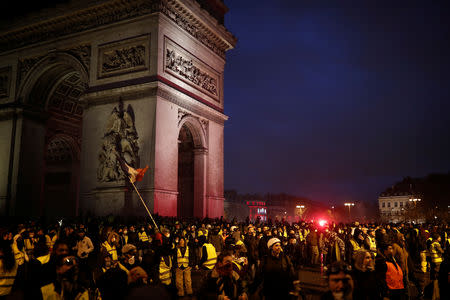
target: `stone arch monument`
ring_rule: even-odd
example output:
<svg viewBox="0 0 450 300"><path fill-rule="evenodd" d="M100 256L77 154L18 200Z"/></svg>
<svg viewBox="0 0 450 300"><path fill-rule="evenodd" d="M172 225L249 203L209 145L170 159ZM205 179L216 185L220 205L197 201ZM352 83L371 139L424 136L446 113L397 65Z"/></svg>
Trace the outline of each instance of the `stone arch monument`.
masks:
<svg viewBox="0 0 450 300"><path fill-rule="evenodd" d="M83 214L107 215L112 214L144 215L145 211L125 179L118 160L124 160L133 167L149 166L149 171L137 187L153 213L168 216L220 217L223 213L223 129L227 118L224 114L223 79L226 51L234 47L237 39L224 28L223 20L227 9L222 0L68 0L59 2L54 7L38 9L26 16L0 22L0 168L0 215L67 216Z"/></svg>

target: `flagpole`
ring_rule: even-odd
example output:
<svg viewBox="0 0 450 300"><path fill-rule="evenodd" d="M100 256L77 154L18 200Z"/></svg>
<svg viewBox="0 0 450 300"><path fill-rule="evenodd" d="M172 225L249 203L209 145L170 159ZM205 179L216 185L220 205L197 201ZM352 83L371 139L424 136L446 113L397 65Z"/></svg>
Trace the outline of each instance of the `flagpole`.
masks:
<svg viewBox="0 0 450 300"><path fill-rule="evenodd" d="M147 206L144 201L135 185L131 180L131 177L129 177L129 180L130 182L133 186L136 192L145 208L150 217L154 224L157 231L159 231L159 229L150 212Z"/></svg>

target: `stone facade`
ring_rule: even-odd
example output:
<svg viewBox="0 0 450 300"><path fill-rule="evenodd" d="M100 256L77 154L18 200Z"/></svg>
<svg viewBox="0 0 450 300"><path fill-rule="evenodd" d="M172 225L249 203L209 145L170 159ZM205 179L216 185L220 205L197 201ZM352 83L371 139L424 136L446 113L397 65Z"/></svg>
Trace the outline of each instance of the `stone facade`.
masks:
<svg viewBox="0 0 450 300"><path fill-rule="evenodd" d="M220 0L199 1L189 0L108 0L100 1L80 0L62 4L53 10L39 11L0 30L0 139L8 142L0 144L0 211L2 215L73 215L90 213L98 215L117 214L144 215L145 211L120 167L121 160L136 168L148 165L149 170L143 180L137 184L143 198L154 213L175 217L180 201L192 201L193 210L185 214L200 217L220 217L223 213L223 129L227 117L223 113L223 77L226 51L234 47L236 40L222 25L226 8ZM188 130L192 157L191 181L193 197L179 193L179 142L181 129Z"/></svg>

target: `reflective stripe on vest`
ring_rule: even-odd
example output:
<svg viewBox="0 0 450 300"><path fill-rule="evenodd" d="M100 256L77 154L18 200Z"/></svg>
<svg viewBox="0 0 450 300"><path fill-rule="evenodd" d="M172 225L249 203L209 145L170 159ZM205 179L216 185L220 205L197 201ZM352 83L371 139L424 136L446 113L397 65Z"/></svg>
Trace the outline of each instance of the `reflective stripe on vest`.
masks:
<svg viewBox="0 0 450 300"><path fill-rule="evenodd" d="M430 251L431 259L433 263L438 264L442 263L443 260L442 257L441 253L438 253L437 248L439 246L440 246L439 242L433 242L431 246L430 247Z"/></svg>
<svg viewBox="0 0 450 300"><path fill-rule="evenodd" d="M145 242L149 241L148 237L145 231L141 233L140 231L138 234L139 240L143 242Z"/></svg>
<svg viewBox="0 0 450 300"><path fill-rule="evenodd" d="M12 270L7 272L3 271L0 275L0 296L5 296L9 294L10 294L12 288L14 283L17 272L18 265L16 263ZM0 269L3 269L3 266L0 266Z"/></svg>
<svg viewBox="0 0 450 300"><path fill-rule="evenodd" d="M395 266L394 263L386 261L387 268L386 275L386 283L389 289L395 290L402 289L404 288L403 281L403 273L399 265Z"/></svg>
<svg viewBox="0 0 450 300"><path fill-rule="evenodd" d="M163 257L161 257L160 265L159 270L159 278L162 284L169 285L171 284L171 273L172 261L170 257L169 258L169 265L167 265Z"/></svg>
<svg viewBox="0 0 450 300"><path fill-rule="evenodd" d="M186 247L185 255L183 256L182 256L180 248L177 249L177 261L179 269L181 267L187 268L189 263L189 249L190 248Z"/></svg>
<svg viewBox="0 0 450 300"><path fill-rule="evenodd" d="M101 245L103 245L109 254L111 254L112 258L113 261L117 261L118 259L116 247L114 246L111 247L108 242L105 242Z"/></svg>
<svg viewBox="0 0 450 300"><path fill-rule="evenodd" d="M204 246L206 247L207 255L207 260L202 265L209 269L213 269L217 261L217 256L216 251L213 245L209 243L205 243Z"/></svg>

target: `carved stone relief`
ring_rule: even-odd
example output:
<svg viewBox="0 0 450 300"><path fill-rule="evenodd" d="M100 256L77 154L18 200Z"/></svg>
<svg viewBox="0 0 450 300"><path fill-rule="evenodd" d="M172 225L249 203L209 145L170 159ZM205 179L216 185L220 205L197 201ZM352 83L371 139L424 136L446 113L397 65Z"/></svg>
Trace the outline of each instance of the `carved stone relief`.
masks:
<svg viewBox="0 0 450 300"><path fill-rule="evenodd" d="M212 33L210 29L200 23L195 17L172 0L127 0L126 6L120 1L105 4L101 6L87 8L87 10L77 11L67 17L49 20L23 28L11 31L3 35L0 35L0 51L4 51L43 41L86 30L124 20L157 12L161 12L173 21L179 26L207 47L223 58L225 58L225 51L229 48L228 44ZM236 40L232 36L231 39Z"/></svg>
<svg viewBox="0 0 450 300"><path fill-rule="evenodd" d="M138 144L138 137L135 126L135 118L134 111L131 105L128 105L126 110L124 110L122 99L120 100L119 105L113 109L105 127L102 146L98 157L99 163L97 171L97 178L99 182L112 182L121 180L126 178L120 166L119 160L125 161L129 165L135 167L139 166L139 160L138 153L139 149Z"/></svg>
<svg viewBox="0 0 450 300"><path fill-rule="evenodd" d="M165 42L165 71L192 85L196 88L212 96L215 100L219 101L219 86L220 78L219 74L210 67L185 50L180 46L166 37Z"/></svg>
<svg viewBox="0 0 450 300"><path fill-rule="evenodd" d="M3 98L8 98L10 94L11 76L12 76L11 67L0 68L0 99Z"/></svg>
<svg viewBox="0 0 450 300"><path fill-rule="evenodd" d="M90 65L91 51L91 46L89 45L80 45L76 47L71 49L68 49L68 52L75 56L84 66L89 74Z"/></svg>
<svg viewBox="0 0 450 300"><path fill-rule="evenodd" d="M17 86L19 87L21 83L31 69L38 61L44 57L44 54L40 56L33 57L31 58L19 59L18 69Z"/></svg>
<svg viewBox="0 0 450 300"><path fill-rule="evenodd" d="M149 67L149 35L128 39L122 41L105 44L99 46L99 53L98 78L100 78L138 71L147 70Z"/></svg>
<svg viewBox="0 0 450 300"><path fill-rule="evenodd" d="M192 117L197 120L198 120L202 128L206 141L208 141L208 132L209 120L207 119L202 118L182 109L178 109L178 127L179 127L183 119L187 117Z"/></svg>

